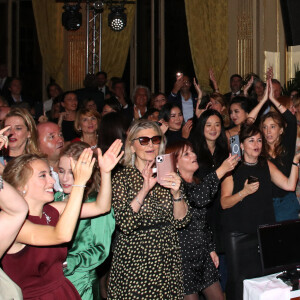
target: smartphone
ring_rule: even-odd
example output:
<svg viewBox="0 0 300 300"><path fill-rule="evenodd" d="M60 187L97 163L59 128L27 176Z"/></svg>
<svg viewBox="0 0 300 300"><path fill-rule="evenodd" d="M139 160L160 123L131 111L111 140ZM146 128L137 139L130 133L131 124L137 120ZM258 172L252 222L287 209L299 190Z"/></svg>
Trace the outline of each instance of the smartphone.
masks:
<svg viewBox="0 0 300 300"><path fill-rule="evenodd" d="M251 184L259 181L259 179L257 177L253 176L249 176L248 179L248 184Z"/></svg>
<svg viewBox="0 0 300 300"><path fill-rule="evenodd" d="M176 76L177 79L183 76L183 73L179 72L178 73L177 71Z"/></svg>
<svg viewBox="0 0 300 300"><path fill-rule="evenodd" d="M171 154L158 155L156 158L157 179L157 181L160 185L161 184L163 183L163 179L167 176L166 175L172 172L175 172L175 158L174 153L169 153Z"/></svg>
<svg viewBox="0 0 300 300"><path fill-rule="evenodd" d="M240 145L239 136L237 135L233 135L235 136L230 137L230 142L231 154L234 155L238 155L239 159L241 159L241 154Z"/></svg>

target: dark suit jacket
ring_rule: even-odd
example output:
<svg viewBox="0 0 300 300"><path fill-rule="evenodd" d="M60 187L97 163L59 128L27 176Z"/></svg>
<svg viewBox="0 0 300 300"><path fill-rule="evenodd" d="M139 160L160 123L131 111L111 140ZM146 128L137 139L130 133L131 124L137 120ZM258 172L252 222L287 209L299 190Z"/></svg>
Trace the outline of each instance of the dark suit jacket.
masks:
<svg viewBox="0 0 300 300"><path fill-rule="evenodd" d="M104 104L104 94L96 88L83 88L75 91L76 94L78 99L79 105L80 106L85 99L90 99L94 100L97 106L97 111L100 112L102 111Z"/></svg>
<svg viewBox="0 0 300 300"><path fill-rule="evenodd" d="M180 90L176 95L175 97L174 97L171 92L170 95L168 97L168 102L171 103L176 103L181 109L182 111L182 104ZM197 96L196 94L192 94L193 106L195 112L195 109L197 101Z"/></svg>

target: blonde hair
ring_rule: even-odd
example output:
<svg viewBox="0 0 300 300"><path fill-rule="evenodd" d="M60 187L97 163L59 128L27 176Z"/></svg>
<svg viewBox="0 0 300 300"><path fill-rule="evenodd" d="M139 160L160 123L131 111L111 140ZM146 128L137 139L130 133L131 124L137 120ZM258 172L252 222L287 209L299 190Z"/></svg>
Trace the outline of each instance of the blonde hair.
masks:
<svg viewBox="0 0 300 300"><path fill-rule="evenodd" d="M13 117L19 117L23 120L25 125L27 129L30 133L30 137L27 140L25 147L25 154L29 154L28 153L40 155L41 154L38 147L37 136L38 138L37 130L35 122L33 118L27 109L16 107L10 110L10 111L6 116L2 123L2 128L6 127L5 126L5 122L8 118Z"/></svg>
<svg viewBox="0 0 300 300"><path fill-rule="evenodd" d="M160 128L160 127L156 122L150 121L143 119L142 119L133 123L129 130L125 144L125 152L123 162L122 162L124 166L134 166L135 158L135 154L131 152L131 147L134 139L136 138L138 133L142 130L148 129L152 129L156 131L159 136L163 136L159 147L159 155L164 153L165 149L166 141L166 139Z"/></svg>
<svg viewBox="0 0 300 300"><path fill-rule="evenodd" d="M97 131L99 130L100 120L101 120L101 116L98 112L94 110L90 110L85 108L83 108L76 112L76 114L74 123L74 127L75 131L79 134L82 134L80 123L80 117L84 115L91 116L93 116L97 118L97 125L98 123Z"/></svg>
<svg viewBox="0 0 300 300"><path fill-rule="evenodd" d="M24 187L33 174L33 169L31 165L32 162L37 160L41 160L47 163L48 166L48 164L47 160L45 157L35 154L24 154L20 156L19 156L8 162L3 172L3 179L13 186L15 188Z"/></svg>

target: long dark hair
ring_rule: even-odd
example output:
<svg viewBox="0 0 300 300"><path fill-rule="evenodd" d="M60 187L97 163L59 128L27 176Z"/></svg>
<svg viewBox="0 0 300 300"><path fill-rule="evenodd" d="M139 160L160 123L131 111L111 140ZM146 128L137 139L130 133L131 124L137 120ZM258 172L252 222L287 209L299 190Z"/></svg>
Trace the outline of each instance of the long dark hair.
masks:
<svg viewBox="0 0 300 300"><path fill-rule="evenodd" d="M223 122L222 117L218 111L209 109L202 113L200 117L197 121L194 128L191 136L191 140L193 147L198 159L199 168L200 172L202 168L207 169L217 169L228 156L229 155L227 138L226 136ZM207 121L209 117L216 115L220 119L221 125L221 132L219 136L216 140L214 155L212 155L209 149L204 133L204 129Z"/></svg>

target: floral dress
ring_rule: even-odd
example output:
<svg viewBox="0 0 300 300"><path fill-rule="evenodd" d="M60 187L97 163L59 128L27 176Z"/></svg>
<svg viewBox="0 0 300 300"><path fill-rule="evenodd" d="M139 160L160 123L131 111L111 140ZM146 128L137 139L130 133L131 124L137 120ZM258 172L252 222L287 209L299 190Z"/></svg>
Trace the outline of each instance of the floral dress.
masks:
<svg viewBox="0 0 300 300"><path fill-rule="evenodd" d="M165 299L183 299L183 286L181 254L178 237L176 229L182 228L190 221L190 215L189 211L183 219L179 220L175 220L173 216L173 201L169 190L157 184L154 187L148 194L139 212L134 212L130 204L142 187L143 183L143 178L140 172L134 167L126 167L116 174L113 179L113 205L115 212L116 223L119 227L120 231L115 246L109 285L108 299Z"/></svg>

